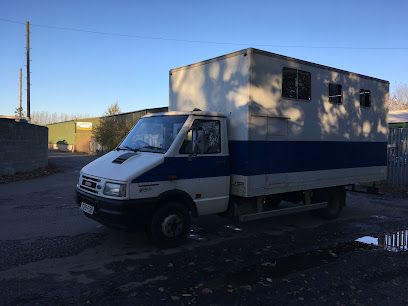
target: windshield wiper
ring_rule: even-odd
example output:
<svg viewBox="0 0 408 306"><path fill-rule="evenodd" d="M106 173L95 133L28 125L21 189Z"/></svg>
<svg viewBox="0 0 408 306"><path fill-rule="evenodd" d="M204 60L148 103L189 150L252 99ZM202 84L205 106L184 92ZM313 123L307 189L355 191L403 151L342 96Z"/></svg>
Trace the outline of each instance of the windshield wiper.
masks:
<svg viewBox="0 0 408 306"><path fill-rule="evenodd" d="M129 146L125 146L123 147L117 147L116 149L117 151L122 150L129 150L135 152L139 151L139 149L136 149Z"/></svg>
<svg viewBox="0 0 408 306"><path fill-rule="evenodd" d="M167 151L164 148L152 146L150 145L146 146L144 146L139 148L140 151L144 150L142 149L152 150L156 150L160 152L160 153L164 153Z"/></svg>

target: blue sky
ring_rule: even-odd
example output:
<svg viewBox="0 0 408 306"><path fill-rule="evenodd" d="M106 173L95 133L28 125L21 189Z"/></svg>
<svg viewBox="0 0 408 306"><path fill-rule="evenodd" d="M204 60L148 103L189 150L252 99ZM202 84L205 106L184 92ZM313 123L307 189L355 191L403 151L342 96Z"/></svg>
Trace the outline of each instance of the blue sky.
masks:
<svg viewBox="0 0 408 306"><path fill-rule="evenodd" d="M392 87L399 83L408 83L408 50L381 50L281 47L290 45L313 46L367 47L379 48L388 47L408 48L407 1L236 1L157 1L153 0L145 1L24 1L0 1L0 18L24 22L28 20L33 24L31 28L31 111L44 111L101 115L108 106L118 100L123 112L152 107L166 106L168 102L168 73L169 69L249 47L256 47L269 51L389 80ZM25 65L25 25L0 21L0 114L11 115L18 103L19 77L19 67ZM230 43L234 44L194 43L105 35L40 27L35 24L132 35Z"/></svg>

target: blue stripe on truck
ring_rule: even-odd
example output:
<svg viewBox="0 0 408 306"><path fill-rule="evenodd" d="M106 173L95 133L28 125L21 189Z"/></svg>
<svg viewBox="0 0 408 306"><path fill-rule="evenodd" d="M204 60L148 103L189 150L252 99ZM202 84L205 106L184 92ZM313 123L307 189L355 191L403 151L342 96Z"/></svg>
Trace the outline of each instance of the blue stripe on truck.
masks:
<svg viewBox="0 0 408 306"><path fill-rule="evenodd" d="M245 176L265 174L296 172L348 168L379 166L387 166L387 142L374 142L312 141L230 141L229 146L231 159L230 160L231 173Z"/></svg>
<svg viewBox="0 0 408 306"><path fill-rule="evenodd" d="M190 158L184 157L167 157L162 164L148 171L131 182L136 183L212 177L226 176L233 174L246 176L277 173L298 172L322 170L378 166L387 166L387 142L348 142L326 141L229 141L230 156L202 156Z"/></svg>
<svg viewBox="0 0 408 306"><path fill-rule="evenodd" d="M229 156L197 156L190 159L187 157L166 157L163 163L148 171L132 181L132 183L163 181L185 179L202 178L211 177L228 176L230 175L229 162Z"/></svg>

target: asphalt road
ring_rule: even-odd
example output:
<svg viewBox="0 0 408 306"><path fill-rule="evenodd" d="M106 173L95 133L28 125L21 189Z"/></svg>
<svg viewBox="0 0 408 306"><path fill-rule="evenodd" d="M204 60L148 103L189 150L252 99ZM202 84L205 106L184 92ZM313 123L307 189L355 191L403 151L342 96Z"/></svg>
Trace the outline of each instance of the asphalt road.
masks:
<svg viewBox="0 0 408 306"><path fill-rule="evenodd" d="M143 234L111 230L85 217L79 210L74 201L74 188L81 167L91 161L93 157L63 153L50 155L50 161L64 171L46 177L0 185L0 304L141 304L147 305L154 304L241 304L245 305L284 304L389 304L396 305L408 303L408 253L355 242L359 237L372 236L371 241L390 233L405 230L408 216L408 199L390 194L380 196L352 193L347 195L347 206L338 220L329 222L320 220L306 213L241 224L213 216L195 220L193 230L187 243L183 247L164 251L153 248Z"/></svg>

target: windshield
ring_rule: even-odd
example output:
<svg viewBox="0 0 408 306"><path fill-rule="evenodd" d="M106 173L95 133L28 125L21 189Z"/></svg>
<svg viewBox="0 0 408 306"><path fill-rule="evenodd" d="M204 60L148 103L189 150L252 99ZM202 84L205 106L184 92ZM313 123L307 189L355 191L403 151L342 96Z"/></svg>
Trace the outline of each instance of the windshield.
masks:
<svg viewBox="0 0 408 306"><path fill-rule="evenodd" d="M181 116L157 116L144 118L140 119L127 136L119 146L118 149L124 149L160 153L165 153L169 148L182 127L188 116L185 115Z"/></svg>

